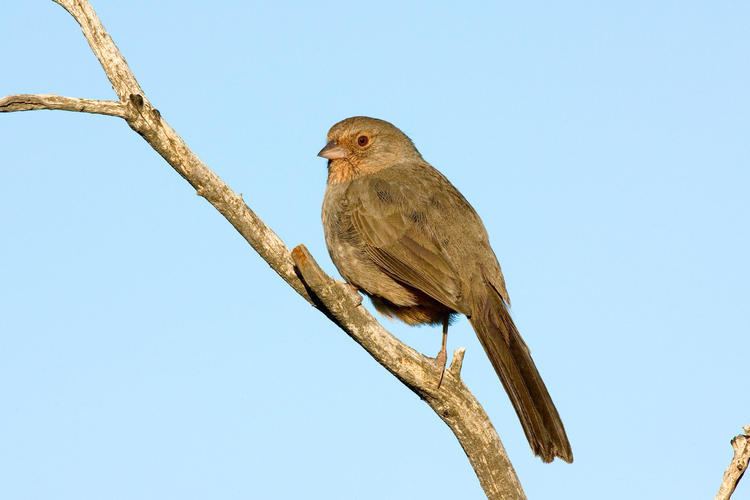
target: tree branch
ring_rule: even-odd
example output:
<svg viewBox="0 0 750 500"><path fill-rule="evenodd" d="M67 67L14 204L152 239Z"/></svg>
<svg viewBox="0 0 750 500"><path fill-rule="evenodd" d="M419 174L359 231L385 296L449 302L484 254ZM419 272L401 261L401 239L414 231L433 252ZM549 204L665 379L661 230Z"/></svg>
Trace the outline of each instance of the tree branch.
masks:
<svg viewBox="0 0 750 500"><path fill-rule="evenodd" d="M126 120L130 127L139 134L184 178L195 188L198 195L203 197L217 209L276 272L309 302L313 301L307 293L304 285L297 276L287 248L279 237L247 206L241 196L232 190L192 152L182 139L161 116L160 112L150 104L124 58L87 0L52 0L67 10L80 26L85 37L126 110Z"/></svg>
<svg viewBox="0 0 750 500"><path fill-rule="evenodd" d="M127 118L127 108L117 101L109 101L67 97L52 95L21 94L7 97L0 99L0 112L8 112L38 110L59 110L115 116L122 118Z"/></svg>
<svg viewBox="0 0 750 500"><path fill-rule="evenodd" d="M93 8L87 0L52 0L63 7L75 20L79 24L86 39L92 51L99 61L120 100L125 101L131 94L143 96L144 93L124 58L105 29Z"/></svg>
<svg viewBox="0 0 750 500"><path fill-rule="evenodd" d="M743 427L744 434L736 435L730 442L733 449L733 457L729 465L724 474L722 483L714 500L729 500L734 492L738 484L745 472L750 462L750 424Z"/></svg>
<svg viewBox="0 0 750 500"><path fill-rule="evenodd" d="M292 250L292 256L305 282L331 319L335 322L392 374L424 400L453 431L468 457L488 497L492 499L508 499L525 498L522 488L500 440L488 417L479 403L460 379L460 370L465 349L461 348L456 351L450 369L446 371L441 387L437 389L439 371L434 361L402 343L380 325L361 304L361 297L349 287L330 278L318 265L305 247L301 245Z"/></svg>
<svg viewBox="0 0 750 500"><path fill-rule="evenodd" d="M87 0L52 0L67 10L80 25L84 35L119 97L121 102L78 99L50 96L12 96L0 100L0 111L19 111L37 109L59 109L112 115L124 118L132 129L142 136L196 191L217 209L276 272L306 300L318 308L371 354L376 360L427 403L452 430L466 453L488 498L493 499L521 499L526 497L500 440L488 416L459 377L465 350L458 349L438 391L437 384L439 374L434 362L398 340L381 326L361 305L361 296L349 286L335 281L324 273L304 247L299 245L291 254L280 238L247 206L242 198L233 191L195 155L147 99L128 65Z"/></svg>

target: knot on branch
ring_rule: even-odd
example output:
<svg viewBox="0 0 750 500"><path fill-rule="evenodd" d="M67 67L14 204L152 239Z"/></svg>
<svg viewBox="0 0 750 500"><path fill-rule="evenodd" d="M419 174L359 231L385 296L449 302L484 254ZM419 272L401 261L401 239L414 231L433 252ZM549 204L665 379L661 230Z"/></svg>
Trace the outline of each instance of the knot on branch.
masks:
<svg viewBox="0 0 750 500"><path fill-rule="evenodd" d="M139 110L143 108L145 102L143 96L139 94L130 94L129 99L132 105L139 109Z"/></svg>

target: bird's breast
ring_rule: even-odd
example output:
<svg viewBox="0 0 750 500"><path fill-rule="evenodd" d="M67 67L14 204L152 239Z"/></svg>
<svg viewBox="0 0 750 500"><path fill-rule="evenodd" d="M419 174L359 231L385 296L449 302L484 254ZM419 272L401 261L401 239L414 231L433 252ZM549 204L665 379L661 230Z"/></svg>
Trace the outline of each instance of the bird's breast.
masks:
<svg viewBox="0 0 750 500"><path fill-rule="evenodd" d="M413 306L419 303L419 298L414 291L396 281L373 262L368 253L366 245L352 223L351 206L346 196L346 185L329 185L324 198L322 217L326 244L333 263L345 280L372 297L381 297L396 306Z"/></svg>
<svg viewBox="0 0 750 500"><path fill-rule="evenodd" d="M351 182L357 174L357 170L354 164L349 159L335 159L329 161L328 170L328 180L327 178L328 185L342 185Z"/></svg>

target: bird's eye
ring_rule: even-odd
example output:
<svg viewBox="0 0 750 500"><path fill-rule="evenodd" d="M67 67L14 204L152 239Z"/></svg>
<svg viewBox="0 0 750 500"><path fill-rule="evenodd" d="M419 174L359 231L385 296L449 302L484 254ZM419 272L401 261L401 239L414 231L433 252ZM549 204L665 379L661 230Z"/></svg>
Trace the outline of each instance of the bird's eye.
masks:
<svg viewBox="0 0 750 500"><path fill-rule="evenodd" d="M369 138L365 135L360 135L357 139L357 144L361 147L366 147L369 142Z"/></svg>

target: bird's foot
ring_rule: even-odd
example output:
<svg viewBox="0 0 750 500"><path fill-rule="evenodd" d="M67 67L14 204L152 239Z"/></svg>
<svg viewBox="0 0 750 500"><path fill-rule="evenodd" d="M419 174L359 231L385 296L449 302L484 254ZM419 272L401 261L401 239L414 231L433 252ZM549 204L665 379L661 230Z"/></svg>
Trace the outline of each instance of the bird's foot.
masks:
<svg viewBox="0 0 750 500"><path fill-rule="evenodd" d="M437 367L440 371L439 378L437 386L437 389L440 389L445 373L446 369L447 359L447 353L444 347L437 355L435 359L435 363Z"/></svg>

